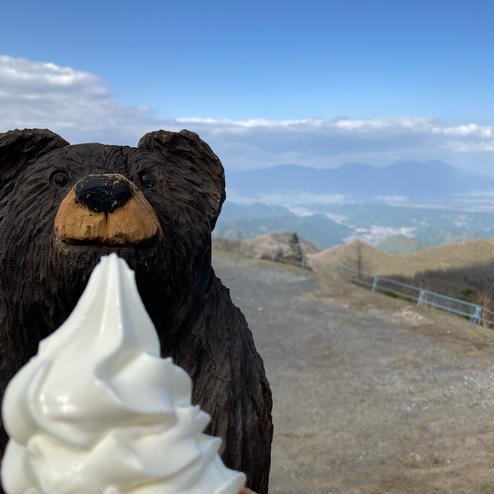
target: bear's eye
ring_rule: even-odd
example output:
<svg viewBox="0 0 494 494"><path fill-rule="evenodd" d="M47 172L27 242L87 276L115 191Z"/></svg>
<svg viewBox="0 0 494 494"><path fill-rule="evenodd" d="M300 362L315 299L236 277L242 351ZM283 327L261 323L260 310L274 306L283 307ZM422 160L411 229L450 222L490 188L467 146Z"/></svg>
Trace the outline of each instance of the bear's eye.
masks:
<svg viewBox="0 0 494 494"><path fill-rule="evenodd" d="M59 170L52 173L50 177L50 182L58 186L63 186L67 184L68 180L68 175L66 172L62 171Z"/></svg>
<svg viewBox="0 0 494 494"><path fill-rule="evenodd" d="M143 186L149 188L154 186L156 182L155 176L149 171L144 170L139 173L139 178Z"/></svg>

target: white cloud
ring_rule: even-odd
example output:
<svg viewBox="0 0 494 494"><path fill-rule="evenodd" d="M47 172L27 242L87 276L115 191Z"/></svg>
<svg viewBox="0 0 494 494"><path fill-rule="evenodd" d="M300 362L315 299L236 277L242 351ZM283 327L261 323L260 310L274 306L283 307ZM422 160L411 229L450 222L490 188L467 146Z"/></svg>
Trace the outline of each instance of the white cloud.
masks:
<svg viewBox="0 0 494 494"><path fill-rule="evenodd" d="M123 144L135 144L137 139L144 131L155 128L157 122L152 118L150 108L125 105L118 102L102 80L95 75L68 67L60 67L52 63L34 62L23 59L0 56L0 129L3 131L15 128L46 127L58 133L71 142L96 141Z"/></svg>
<svg viewBox="0 0 494 494"><path fill-rule="evenodd" d="M494 143L492 140L488 141L472 141L470 142L466 141L452 140L448 142L448 146L455 152L462 153L475 153L490 152L494 151Z"/></svg>
<svg viewBox="0 0 494 494"><path fill-rule="evenodd" d="M387 238L400 235L410 238L415 238L414 231L416 227L386 227L374 225L369 228L358 228L355 230L356 234L345 238L345 242L350 242L354 240L361 240L371 245L376 245L383 241Z"/></svg>
<svg viewBox="0 0 494 494"><path fill-rule="evenodd" d="M422 118L400 117L388 117L365 120L339 119L332 120L312 119L279 121L265 120L254 120L240 121L191 118L180 118L180 123L197 132L210 143L225 163L244 169L265 167L283 163L295 163L320 168L333 168L349 162L362 162L377 165L386 165L399 161L418 161L441 160L459 167L482 173L491 173L490 162L494 147L492 141L486 139L494 133L492 127L473 124L460 125L455 127L447 126L436 120Z"/></svg>
<svg viewBox="0 0 494 494"><path fill-rule="evenodd" d="M481 126L472 123L467 125L462 125L454 127L449 127L442 129L438 129L438 132L442 132L446 135L463 136L474 136L484 138L491 138L493 135L493 131L492 127L488 126Z"/></svg>
<svg viewBox="0 0 494 494"><path fill-rule="evenodd" d="M289 209L300 206L305 207L308 205L327 205L344 203L356 203L354 199L349 198L342 194L317 194L301 192L285 193L258 194L254 196L245 196L240 194L234 190L227 190L228 199L239 204L246 204L261 203L269 205L276 205L285 207ZM318 211L310 209L312 214Z"/></svg>
<svg viewBox="0 0 494 494"><path fill-rule="evenodd" d="M433 119L405 117L385 117L366 119L337 118L333 119L313 118L279 121L267 119L221 120L194 117L164 120L155 118L150 107L125 105L118 101L102 79L96 75L51 63L37 62L0 55L0 131L28 127L46 127L58 133L71 142L99 142L134 145L145 132L161 128L174 131L186 128L198 132L211 146L227 167L242 169L260 168L283 163L292 163L323 168L333 168L348 162L363 162L378 165L384 165L403 160L441 160L459 167L485 173L491 173L493 127L473 123L451 126Z"/></svg>

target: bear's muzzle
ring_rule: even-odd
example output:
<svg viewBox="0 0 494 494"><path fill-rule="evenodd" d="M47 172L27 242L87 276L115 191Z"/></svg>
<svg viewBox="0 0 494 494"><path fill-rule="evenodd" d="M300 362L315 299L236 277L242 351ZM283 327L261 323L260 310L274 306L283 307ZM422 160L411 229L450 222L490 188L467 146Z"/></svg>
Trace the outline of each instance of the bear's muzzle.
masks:
<svg viewBox="0 0 494 494"><path fill-rule="evenodd" d="M98 244L108 246L114 246L137 245L162 235L162 231L159 221L153 208L141 192L132 182L122 175L118 174L94 174L83 178L73 187L61 203L54 221L54 231L56 236L64 242L72 244Z"/></svg>

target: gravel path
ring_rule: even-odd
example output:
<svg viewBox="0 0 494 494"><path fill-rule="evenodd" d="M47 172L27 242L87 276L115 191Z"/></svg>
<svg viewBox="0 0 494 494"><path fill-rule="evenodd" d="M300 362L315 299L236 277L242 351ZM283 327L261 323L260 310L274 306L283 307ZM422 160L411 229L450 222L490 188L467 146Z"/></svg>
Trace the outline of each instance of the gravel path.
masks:
<svg viewBox="0 0 494 494"><path fill-rule="evenodd" d="M230 289L234 303L242 309L253 332L256 345L263 358L273 393L275 432L270 494L365 494L492 493L494 486L492 475L494 459L493 422L493 331L471 327L467 321L434 311L417 311L409 303L374 294L339 280L323 287L305 272L225 253L214 253L213 263L217 274Z"/></svg>

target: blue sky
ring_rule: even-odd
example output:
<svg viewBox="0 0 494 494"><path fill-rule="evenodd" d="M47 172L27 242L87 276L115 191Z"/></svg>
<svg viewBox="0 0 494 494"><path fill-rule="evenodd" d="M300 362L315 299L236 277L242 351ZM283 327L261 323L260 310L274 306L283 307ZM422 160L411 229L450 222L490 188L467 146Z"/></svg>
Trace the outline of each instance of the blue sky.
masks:
<svg viewBox="0 0 494 494"><path fill-rule="evenodd" d="M193 128L206 138L228 167L246 168L275 165L277 159L317 167L334 167L350 160L382 165L403 159L441 159L455 166L489 174L492 162L494 10L493 1L418 1L411 2L381 1L317 2L159 2L155 1L57 2L9 2L1 8L4 21L0 28L0 55L4 55L4 71L0 70L0 103L8 110L0 120L0 131L25 124L48 126L74 141L96 140L133 145L142 133L158 126ZM32 105L44 95L49 95L34 113ZM325 150L321 143L332 141Z"/></svg>

